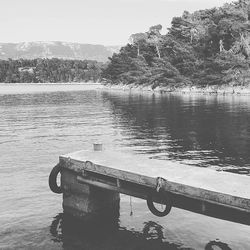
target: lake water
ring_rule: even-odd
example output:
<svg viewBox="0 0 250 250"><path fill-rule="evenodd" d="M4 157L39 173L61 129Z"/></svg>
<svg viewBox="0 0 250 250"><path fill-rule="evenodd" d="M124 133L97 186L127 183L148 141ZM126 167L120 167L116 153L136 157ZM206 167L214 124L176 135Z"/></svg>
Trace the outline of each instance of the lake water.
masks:
<svg viewBox="0 0 250 250"><path fill-rule="evenodd" d="M156 217L149 212L145 201L121 195L120 219L110 225L77 225L68 220L62 212L62 196L52 193L48 186L48 176L52 168L58 161L58 156L70 152L90 148L94 142L101 141L106 149L125 151L131 155L144 154L148 157L167 161L183 163L183 168L187 165L212 168L216 171L229 171L238 174L250 175L250 96L221 96L207 95L199 96L164 94L158 95L110 91L97 89L95 85L15 85L0 85L0 178L1 182L0 197L0 249L112 249L147 249L216 249L208 246L214 242L223 249L250 249L250 227L217 219L211 218L174 208L168 216L161 218Z"/></svg>

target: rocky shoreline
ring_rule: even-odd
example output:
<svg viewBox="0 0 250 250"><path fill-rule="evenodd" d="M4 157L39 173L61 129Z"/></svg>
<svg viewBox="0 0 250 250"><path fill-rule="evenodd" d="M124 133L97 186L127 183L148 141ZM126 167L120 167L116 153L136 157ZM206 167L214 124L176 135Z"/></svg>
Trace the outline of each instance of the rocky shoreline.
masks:
<svg viewBox="0 0 250 250"><path fill-rule="evenodd" d="M151 88L151 86L142 86L119 84L114 85L112 84L103 84L103 88L106 88L110 90L124 91L141 92L163 93L169 93L190 94L209 94L209 95L213 94L218 95L250 95L250 85L246 86L230 86L226 85L218 86L217 85L213 86L199 87L195 86L175 87L158 87L154 89Z"/></svg>

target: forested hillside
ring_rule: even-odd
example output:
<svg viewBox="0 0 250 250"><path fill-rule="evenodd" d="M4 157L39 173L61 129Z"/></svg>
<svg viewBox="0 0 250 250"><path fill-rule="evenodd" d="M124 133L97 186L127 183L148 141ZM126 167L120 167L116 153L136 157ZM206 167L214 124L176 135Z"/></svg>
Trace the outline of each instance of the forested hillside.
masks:
<svg viewBox="0 0 250 250"><path fill-rule="evenodd" d="M201 86L214 85L244 85L250 82L250 72L249 68L250 58L250 0L240 0L230 4L226 4L219 8L215 8L197 11L191 14L185 10L182 16L173 18L171 27L166 35L161 34L162 25L151 26L148 31L149 32L132 34L130 38L130 43L121 48L120 52L113 55L109 63L102 74L103 80L112 84L119 84L148 85L153 88L160 87L171 87L191 85Z"/></svg>
<svg viewBox="0 0 250 250"><path fill-rule="evenodd" d="M36 59L30 60L26 59L12 60L13 59L5 60L0 60L0 82L9 83L45 83L68 82L85 82L90 81L97 82L100 78L101 68L102 64L95 61L87 60L66 60L54 58L52 59Z"/></svg>

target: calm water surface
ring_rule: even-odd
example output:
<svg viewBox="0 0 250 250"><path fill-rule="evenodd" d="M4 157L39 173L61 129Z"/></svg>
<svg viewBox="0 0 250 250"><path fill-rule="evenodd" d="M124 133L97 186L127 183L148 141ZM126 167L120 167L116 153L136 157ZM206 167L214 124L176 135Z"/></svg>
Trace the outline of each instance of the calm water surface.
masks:
<svg viewBox="0 0 250 250"><path fill-rule="evenodd" d="M150 214L144 201L126 196L121 196L120 218L109 225L98 225L92 224L78 225L69 220L62 212L62 197L51 192L48 187L48 175L53 166L58 162L58 156L65 153L88 148L96 141L102 141L107 149L125 151L131 155L144 154L150 158L183 163L183 168L187 165L212 168L216 171L229 171L238 174L250 175L250 98L242 96L208 96L133 94L100 90L94 90L95 87L78 85L68 86L63 85L47 86L0 85L0 176L1 180L0 199L0 249L121 249L210 249L209 244L215 243L223 249L250 249L250 227L203 216L177 209L173 209L167 217L159 218Z"/></svg>

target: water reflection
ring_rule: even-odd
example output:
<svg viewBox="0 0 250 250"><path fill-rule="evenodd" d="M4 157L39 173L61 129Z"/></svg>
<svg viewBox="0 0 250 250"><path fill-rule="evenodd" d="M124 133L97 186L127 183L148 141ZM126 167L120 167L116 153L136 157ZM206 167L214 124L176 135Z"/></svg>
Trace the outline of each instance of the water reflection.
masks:
<svg viewBox="0 0 250 250"><path fill-rule="evenodd" d="M142 250L160 250L165 249L178 250L193 249L179 244L168 242L167 238L164 234L164 227L153 221L144 222L144 228L140 231L129 230L124 227L121 227L118 219L110 221L103 221L101 220L93 222L81 222L64 213L60 213L54 218L50 227L50 231L53 241L57 243L62 243L62 247L65 249L89 249L93 250L106 249L114 249L127 250L131 249ZM228 250L232 250L227 244L217 240L208 242L205 246L203 250L211 250L215 249Z"/></svg>
<svg viewBox="0 0 250 250"><path fill-rule="evenodd" d="M50 227L50 232L52 236L52 240L55 242L61 242L64 249L118 249L122 250L135 249L152 250L170 249L174 250L181 249L192 249L173 243L167 242L164 236L163 227L155 222L151 221L145 222L142 232L131 231L126 229L125 227L120 227L119 220L108 221L84 222L86 223L80 222L66 214L60 213L54 218Z"/></svg>
<svg viewBox="0 0 250 250"><path fill-rule="evenodd" d="M164 238L163 231L163 227L155 222L153 221L147 221L149 222L144 222L143 234L147 240L152 239L162 241Z"/></svg>
<svg viewBox="0 0 250 250"><path fill-rule="evenodd" d="M221 250L232 250L227 244L219 241L211 241L205 246L205 250L212 250L216 249Z"/></svg>
<svg viewBox="0 0 250 250"><path fill-rule="evenodd" d="M224 170L244 174L250 174L250 129L249 125L250 119L250 100L243 97L243 99L234 97L203 96L203 97L167 95L147 95L104 92L103 95L104 100L110 103L114 120L114 126L121 129L123 138L122 146L133 148L139 153L148 154L150 157L165 160L178 161L187 164L202 167L210 167L220 170Z"/></svg>

